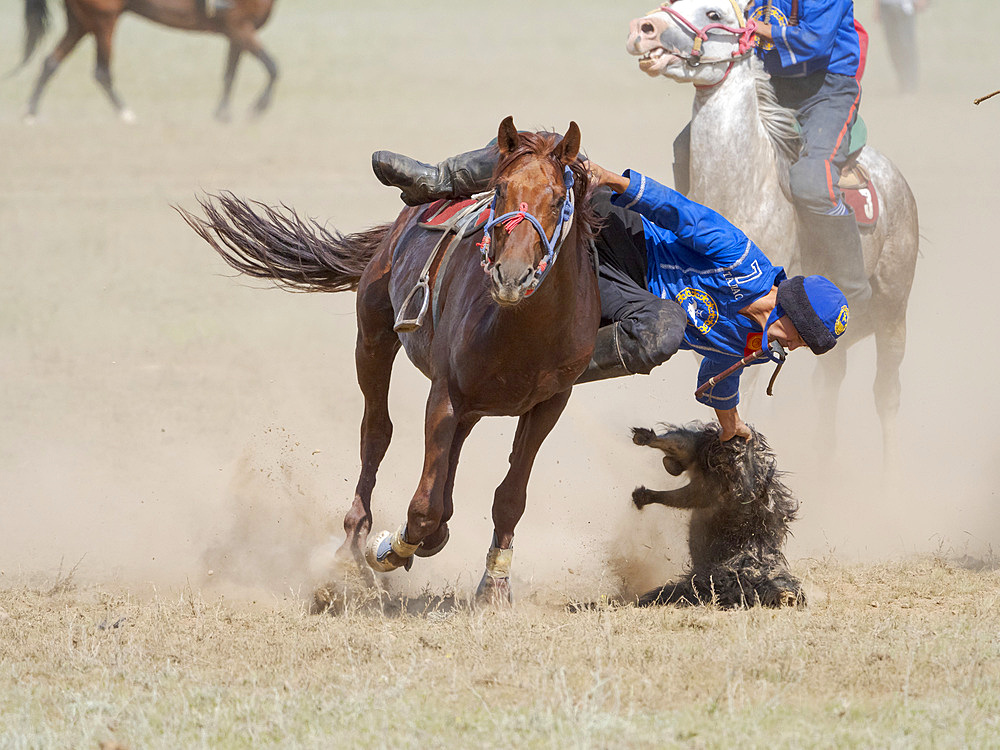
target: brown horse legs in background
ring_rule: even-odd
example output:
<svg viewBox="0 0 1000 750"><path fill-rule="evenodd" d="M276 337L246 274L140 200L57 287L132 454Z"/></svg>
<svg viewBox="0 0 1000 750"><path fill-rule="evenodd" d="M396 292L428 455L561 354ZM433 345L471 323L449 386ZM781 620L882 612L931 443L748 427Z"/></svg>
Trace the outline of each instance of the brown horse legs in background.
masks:
<svg viewBox="0 0 1000 750"><path fill-rule="evenodd" d="M95 78L107 95L121 118L127 122L134 120L134 115L126 106L114 88L111 75L112 39L117 22L122 13L130 10L154 22L180 29L221 33L230 40L224 76L222 95L215 114L220 121L228 121L231 92L239 60L244 50L258 58L268 73L268 81L253 108L254 113L260 114L269 106L278 73L276 64L257 39L256 31L265 23L271 12L273 0L230 0L229 7L219 9L211 18L205 14L203 1L145 0L66 0L67 29L56 48L46 59L30 99L26 119L32 120L37 116L40 100L45 87L62 62L86 35L93 34L96 44ZM27 62L44 32L47 21L46 0L25 0L27 32L23 64Z"/></svg>

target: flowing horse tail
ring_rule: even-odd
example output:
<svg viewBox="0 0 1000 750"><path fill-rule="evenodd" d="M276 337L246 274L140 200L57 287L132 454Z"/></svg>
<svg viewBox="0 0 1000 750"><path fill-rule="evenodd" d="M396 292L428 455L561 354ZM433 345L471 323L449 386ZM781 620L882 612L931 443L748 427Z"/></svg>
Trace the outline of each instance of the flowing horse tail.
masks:
<svg viewBox="0 0 1000 750"><path fill-rule="evenodd" d="M37 47L38 43L47 31L49 19L47 0L25 0L25 26L24 53L19 67L23 67L29 60Z"/></svg>
<svg viewBox="0 0 1000 750"><path fill-rule="evenodd" d="M255 201L245 202L229 192L199 200L207 218L199 218L180 208L174 207L194 231L213 247L233 269L253 277L272 280L279 286L295 291L318 292L357 291L362 273L390 229L388 224L345 236L335 230L328 230L313 219L303 219L287 206L278 209Z"/></svg>

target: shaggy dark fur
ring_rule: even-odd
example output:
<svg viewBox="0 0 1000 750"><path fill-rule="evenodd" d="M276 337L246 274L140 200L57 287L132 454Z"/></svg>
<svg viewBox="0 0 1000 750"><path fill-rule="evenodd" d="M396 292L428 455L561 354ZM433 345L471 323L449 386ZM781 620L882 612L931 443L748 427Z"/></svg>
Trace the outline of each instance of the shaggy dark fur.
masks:
<svg viewBox="0 0 1000 750"><path fill-rule="evenodd" d="M689 529L690 569L685 577L642 595L639 605L716 603L720 607L731 608L757 605L775 607L806 604L799 580L789 572L782 548L789 532L788 525L795 517L799 504L781 480L776 460L764 437L754 430L752 440L735 439L720 443L718 424L692 424L685 427L670 426L659 436L649 429L633 428L633 442L662 450L665 469L674 477L686 472L690 483L676 490L656 491L640 486L633 491L632 500L639 509L653 503L693 510Z"/></svg>

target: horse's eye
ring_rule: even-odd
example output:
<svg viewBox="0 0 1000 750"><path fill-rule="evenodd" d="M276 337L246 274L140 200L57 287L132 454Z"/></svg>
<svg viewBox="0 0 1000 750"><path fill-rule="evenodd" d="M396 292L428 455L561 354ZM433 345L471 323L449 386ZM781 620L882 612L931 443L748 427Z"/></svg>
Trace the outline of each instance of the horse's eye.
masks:
<svg viewBox="0 0 1000 750"><path fill-rule="evenodd" d="M717 22L721 21L722 16L717 10L711 10L706 13L707 17L710 21Z"/></svg>

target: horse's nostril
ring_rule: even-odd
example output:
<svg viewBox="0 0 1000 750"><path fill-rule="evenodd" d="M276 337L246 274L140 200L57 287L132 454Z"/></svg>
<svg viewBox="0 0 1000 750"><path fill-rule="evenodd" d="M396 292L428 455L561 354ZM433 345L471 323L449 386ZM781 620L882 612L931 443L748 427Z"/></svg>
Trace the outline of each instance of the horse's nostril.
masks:
<svg viewBox="0 0 1000 750"><path fill-rule="evenodd" d="M642 23L640 29L643 34L650 35L654 33L655 31L653 24L647 21Z"/></svg>

